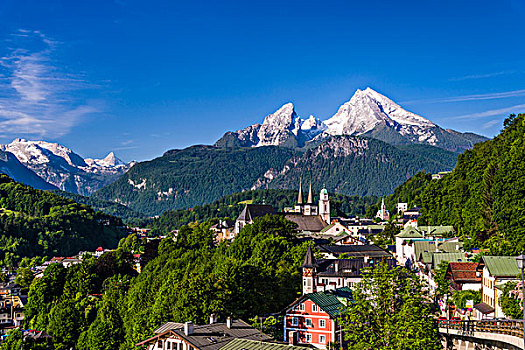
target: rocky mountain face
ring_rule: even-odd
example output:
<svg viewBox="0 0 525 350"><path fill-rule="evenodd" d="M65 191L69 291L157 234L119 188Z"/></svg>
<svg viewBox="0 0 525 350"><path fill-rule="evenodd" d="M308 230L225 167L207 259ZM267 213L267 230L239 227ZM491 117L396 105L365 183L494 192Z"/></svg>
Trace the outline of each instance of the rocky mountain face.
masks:
<svg viewBox="0 0 525 350"><path fill-rule="evenodd" d="M6 152L0 150L0 173L5 174L19 182L32 187L36 189L45 190L55 190L58 188L51 184L50 184L45 181L31 170L25 167L12 153Z"/></svg>
<svg viewBox="0 0 525 350"><path fill-rule="evenodd" d="M84 159L70 149L59 144L42 141L32 141L21 139L16 139L9 144L0 145L0 150L15 157L25 167L40 177L42 181L47 182L52 189L58 189L83 195L89 195L98 189L112 182L129 169L134 164L126 164L117 158L112 151L105 159ZM11 176L16 180L32 185L15 176Z"/></svg>
<svg viewBox="0 0 525 350"><path fill-rule="evenodd" d="M215 145L221 147L255 147L269 145L275 145L287 147L310 147L332 136L348 135L353 136L361 135L381 140L394 145L413 144L426 144L457 152L472 148L475 143L488 140L482 136L470 133L462 133L452 130L445 130L427 119L405 110L400 106L385 96L371 89L358 90L349 101L340 106L336 114L324 122L312 116L305 120L299 117L295 112L293 104L287 103L274 113L267 116L262 124L256 124L234 132L227 132Z"/></svg>

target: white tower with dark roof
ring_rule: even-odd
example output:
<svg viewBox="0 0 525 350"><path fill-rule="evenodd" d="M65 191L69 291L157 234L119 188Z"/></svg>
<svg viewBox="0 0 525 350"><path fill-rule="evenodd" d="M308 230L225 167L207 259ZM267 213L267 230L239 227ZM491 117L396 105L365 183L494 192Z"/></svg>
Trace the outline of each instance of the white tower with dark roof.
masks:
<svg viewBox="0 0 525 350"><path fill-rule="evenodd" d="M320 193L319 205L318 212L319 214L326 223L329 224L331 223L330 209L330 205L328 191L324 188L323 188Z"/></svg>

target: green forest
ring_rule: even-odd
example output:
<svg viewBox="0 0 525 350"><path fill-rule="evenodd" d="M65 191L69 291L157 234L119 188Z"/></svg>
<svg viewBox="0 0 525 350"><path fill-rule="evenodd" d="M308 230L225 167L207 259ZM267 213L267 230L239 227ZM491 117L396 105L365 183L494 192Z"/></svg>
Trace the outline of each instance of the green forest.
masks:
<svg viewBox="0 0 525 350"><path fill-rule="evenodd" d="M13 266L24 257L47 256L66 256L75 254L83 250L93 250L99 246L109 247L115 247L123 234L121 220L112 216L95 211L91 207L80 204L52 193L34 189L28 186L17 183L6 175L0 175L0 265L7 266Z"/></svg>
<svg viewBox="0 0 525 350"><path fill-rule="evenodd" d="M51 265L40 279L35 279L31 285L24 327L32 329L44 330L53 337L53 344L48 348L61 349L101 350L134 349L134 344L151 336L154 329L167 321L182 322L191 320L199 324L205 323L212 312L222 321L228 316L247 320L254 316L280 311L297 297L301 287L301 277L300 268L307 246L299 242L294 234L296 225L280 216L267 216L255 220L254 224L246 226L232 243L214 244L214 236L209 223L181 227L176 241L168 237L156 245L152 243L145 245L143 255L149 256L140 275L133 271L130 239L123 240L118 250L107 253L98 259L90 259L66 269L58 265ZM2 349L11 349L9 343ZM15 342L15 336L10 341Z"/></svg>
<svg viewBox="0 0 525 350"><path fill-rule="evenodd" d="M394 146L378 140L343 136L330 138L314 148L302 150L271 146L248 148L221 148L210 146L193 146L185 149L168 151L162 156L150 161L138 163L114 183L99 190L91 197L124 204L134 211L150 216L159 215L169 210L186 209L213 202L224 196L254 188L292 189L297 188L299 181L311 181L315 189L326 188L331 192L347 195L369 196L389 194L400 184L422 169L431 172L452 170L456 161L457 154L436 147L422 145ZM364 148L354 149L355 144L366 144ZM273 179L267 184L269 178Z"/></svg>
<svg viewBox="0 0 525 350"><path fill-rule="evenodd" d="M226 196L210 204L194 207L190 210L167 211L161 216L153 221L150 225L154 233L165 234L184 225L194 222L204 222L216 218L228 218L235 220L238 216L246 204L266 204L271 205L279 211L281 211L288 207L293 207L297 200L298 190L283 190L271 189L265 190L245 191ZM371 196L367 197L351 196L347 196L339 194L330 194L330 200L332 216L352 217L353 216L364 216L368 207L377 201L377 197Z"/></svg>
<svg viewBox="0 0 525 350"><path fill-rule="evenodd" d="M489 248L492 255L511 255L518 254L525 248L525 114L510 115L505 121L503 131L492 140L476 144L472 150L468 150L459 156L457 164L453 172L438 180L432 180L430 174L420 173L410 179L397 189L387 200L388 207L392 210L398 200L422 207L422 224L439 225L453 225L470 247L479 246Z"/></svg>

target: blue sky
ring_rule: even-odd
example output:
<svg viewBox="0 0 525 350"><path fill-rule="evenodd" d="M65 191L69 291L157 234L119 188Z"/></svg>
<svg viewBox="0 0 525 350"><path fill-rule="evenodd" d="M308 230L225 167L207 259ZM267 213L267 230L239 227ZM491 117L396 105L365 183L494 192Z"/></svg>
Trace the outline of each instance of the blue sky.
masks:
<svg viewBox="0 0 525 350"><path fill-rule="evenodd" d="M360 88L370 87L443 127L493 136L498 133L507 114L525 112L525 0L481 1L206 1L104 1L2 0L0 7L0 142L8 142L17 137L58 141L86 157L101 157L112 149L124 160L146 160L160 155L166 150L200 143L211 144L225 132L258 122L286 102L293 102L299 115L327 119Z"/></svg>

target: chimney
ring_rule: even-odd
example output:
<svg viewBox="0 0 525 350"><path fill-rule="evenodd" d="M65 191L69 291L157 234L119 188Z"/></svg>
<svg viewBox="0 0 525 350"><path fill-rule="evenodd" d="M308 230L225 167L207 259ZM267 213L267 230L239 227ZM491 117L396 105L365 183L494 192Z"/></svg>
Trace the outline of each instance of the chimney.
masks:
<svg viewBox="0 0 525 350"><path fill-rule="evenodd" d="M212 324L216 323L217 322L217 318L215 314L211 314L209 319L209 323Z"/></svg>
<svg viewBox="0 0 525 350"><path fill-rule="evenodd" d="M193 334L194 330L194 325L192 321L189 321L184 324L184 332L186 336L191 335Z"/></svg>
<svg viewBox="0 0 525 350"><path fill-rule="evenodd" d="M233 322L231 318L232 317L227 317L226 321L226 325L228 329L231 329L232 328L232 324Z"/></svg>
<svg viewBox="0 0 525 350"><path fill-rule="evenodd" d="M337 274L338 271L338 261L335 261L334 265L334 269Z"/></svg>

